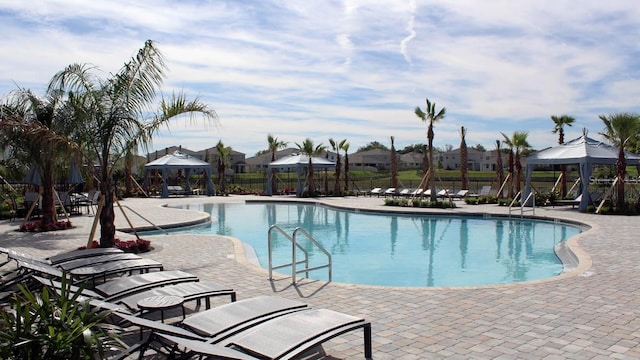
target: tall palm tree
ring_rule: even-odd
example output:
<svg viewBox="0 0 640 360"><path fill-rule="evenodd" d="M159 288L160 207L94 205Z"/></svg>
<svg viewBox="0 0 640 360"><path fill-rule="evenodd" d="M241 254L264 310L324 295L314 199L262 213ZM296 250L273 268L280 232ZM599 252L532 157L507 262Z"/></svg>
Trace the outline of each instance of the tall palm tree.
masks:
<svg viewBox="0 0 640 360"><path fill-rule="evenodd" d="M462 189L468 189L468 151L466 141L465 139L467 130L462 125L460 132L461 139L460 150L460 163L461 181L461 185Z"/></svg>
<svg viewBox="0 0 640 360"><path fill-rule="evenodd" d="M217 162L218 180L218 184L220 193L224 195L226 188L226 181L225 172L229 161L229 157L231 152L231 148L227 147L223 144L222 140L219 140L215 147L218 154Z"/></svg>
<svg viewBox="0 0 640 360"><path fill-rule="evenodd" d="M501 187L504 181L503 164L502 155L501 144L500 140L496 140L496 173L498 186ZM501 199L503 191L499 191L497 195L499 199L500 197Z"/></svg>
<svg viewBox="0 0 640 360"><path fill-rule="evenodd" d="M300 144L296 142L296 145L302 154L305 154L308 158L307 174L307 178L308 196L312 196L315 192L314 181L313 174L314 176L312 157L320 153L324 148L322 144L316 146L311 139L307 138Z"/></svg>
<svg viewBox="0 0 640 360"><path fill-rule="evenodd" d="M19 159L24 163L38 171L41 180L42 202L42 215L41 222L43 229L57 220L56 215L54 197L54 187L55 171L64 155L77 150L77 146L69 139L67 131L70 127L67 104L64 100L64 92L50 89L43 99L28 89L19 88L10 94L0 113L0 130L12 157Z"/></svg>
<svg viewBox="0 0 640 360"><path fill-rule="evenodd" d="M217 121L217 114L197 99L190 101L182 94L174 95L168 100L162 98L159 109L153 109L156 99L156 93L162 85L166 69L163 57L153 41L148 40L140 50L115 74L106 79L101 79L93 73L94 69L85 64L73 64L68 66L53 77L49 85L49 91L58 90L68 92L69 101L73 104L76 127L79 137L85 139L100 167L98 177L100 181L100 190L104 197L104 206L100 216L100 246L109 247L114 245L115 233L115 220L113 184L113 164L129 150L138 145L147 150L153 135L170 120L180 115L189 114L189 119L194 119L198 114L210 121Z"/></svg>
<svg viewBox="0 0 640 360"><path fill-rule="evenodd" d="M340 155L341 145L344 141L337 143L333 138L329 138L329 142L332 150L337 153L335 172L335 178L333 196L340 196L341 192L340 186L341 164L341 160Z"/></svg>
<svg viewBox="0 0 640 360"><path fill-rule="evenodd" d="M616 207L620 210L624 209L625 191L624 182L626 175L626 168L625 147L631 145L638 140L638 133L640 130L640 115L633 113L613 113L615 114L603 115L598 116L604 124L605 128L601 134L609 141L619 148L618 157L616 163L616 175L619 180L617 187L617 198Z"/></svg>
<svg viewBox="0 0 640 360"><path fill-rule="evenodd" d="M271 154L271 162L274 162L276 159L276 152L280 149L282 149L287 146L287 142L279 140L278 138L268 134L267 138L268 144L268 150ZM271 185L272 193L276 192L277 186L276 177L277 169L273 168L271 174Z"/></svg>
<svg viewBox="0 0 640 360"><path fill-rule="evenodd" d="M508 188L508 197L513 199L514 193L514 154L515 146L514 141L510 137L505 134L501 132L501 134L503 137L503 142L507 148L509 152L508 153L508 160L507 158L508 166L509 183Z"/></svg>
<svg viewBox="0 0 640 360"><path fill-rule="evenodd" d="M559 116L553 115L552 114L551 119L554 123L554 129L552 130L553 134L558 133L558 144L560 145L564 144L564 127L565 125L570 127L575 122L575 118L568 115L563 115ZM566 174L566 165L562 163L561 167L561 171L560 194L561 198L565 198L567 189Z"/></svg>
<svg viewBox="0 0 640 360"><path fill-rule="evenodd" d="M340 143L341 147L344 152L344 190L347 195L349 192L349 164L348 151L350 147L350 145L345 139Z"/></svg>
<svg viewBox="0 0 640 360"><path fill-rule="evenodd" d="M515 148L514 160L514 164L516 172L516 192L520 192L521 188L521 184L524 180L524 177L522 173L522 165L520 159L523 154L531 148L531 147L527 140L528 132L519 132L517 131L513 133L512 141Z"/></svg>
<svg viewBox="0 0 640 360"><path fill-rule="evenodd" d="M395 189L399 188L398 187L398 165L397 156L394 143L395 139L394 136L390 136L391 148L391 186Z"/></svg>
<svg viewBox="0 0 640 360"><path fill-rule="evenodd" d="M426 112L424 112L417 106L414 111L416 115L424 122L429 122L427 134L429 161L429 182L431 193L431 201L437 201L437 196L435 188L435 168L433 158L434 123L445 117L446 113L446 109L443 107L440 111L436 111L436 104L430 102L428 98L426 100Z"/></svg>

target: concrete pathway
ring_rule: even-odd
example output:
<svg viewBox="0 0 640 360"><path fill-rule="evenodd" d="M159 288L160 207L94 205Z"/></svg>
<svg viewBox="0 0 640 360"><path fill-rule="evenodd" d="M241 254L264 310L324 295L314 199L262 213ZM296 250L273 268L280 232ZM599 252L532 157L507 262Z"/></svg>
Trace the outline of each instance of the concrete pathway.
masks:
<svg viewBox="0 0 640 360"><path fill-rule="evenodd" d="M222 236L164 235L148 237L155 249L143 256L160 261L169 269L186 270L206 279L229 285L237 290L239 299L266 294L302 300L316 307L323 307L367 318L373 325L374 359L640 359L640 242L637 238L639 217L585 215L569 208L536 208L536 216L551 219L557 218L589 224L592 228L571 239L568 245L581 263L564 274L553 279L506 285L465 288L393 288L307 281L292 287L288 277L269 282L265 270L246 260L239 240ZM44 256L73 249L86 243L93 218L85 215L71 218L76 228L52 233L33 234L16 232L17 223L0 222L0 245ZM243 202L247 200L292 200L288 198L271 198L248 196L198 197L163 199L128 199L122 203L162 226L207 220L207 214L161 206L213 202ZM324 347L328 359L363 358L362 333L356 332L328 342ZM407 209L385 207L381 198L330 198L315 200L334 206L385 211L402 211ZM448 211L461 214L507 214L507 209L494 205L469 206L458 200L459 208ZM132 214L131 218L135 226L147 226L146 222ZM128 227L123 217L117 213L118 228ZM130 234L119 233L121 238L133 238ZM423 209L423 213L443 211Z"/></svg>

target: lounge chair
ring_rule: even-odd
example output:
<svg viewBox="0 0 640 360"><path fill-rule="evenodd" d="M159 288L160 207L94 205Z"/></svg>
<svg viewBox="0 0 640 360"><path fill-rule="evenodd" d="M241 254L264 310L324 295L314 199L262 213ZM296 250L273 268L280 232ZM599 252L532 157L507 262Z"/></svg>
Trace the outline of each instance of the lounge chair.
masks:
<svg viewBox="0 0 640 360"><path fill-rule="evenodd" d="M50 264L56 265L65 262L83 258L87 258L104 255L111 254L121 254L125 252L120 249L115 247L107 248L101 248L92 248L79 250L75 250L54 255L46 259Z"/></svg>
<svg viewBox="0 0 640 360"><path fill-rule="evenodd" d="M174 195L178 195L182 196L187 195L191 195L185 189L178 185L168 185L167 187L169 196Z"/></svg>
<svg viewBox="0 0 640 360"><path fill-rule="evenodd" d="M81 295L94 301L102 307L112 310L118 308L135 313L139 312L138 302L143 299L160 295L171 295L183 297L185 303L196 299L198 308L204 298L207 310L211 307L210 298L220 296L230 296L231 303L237 300L235 290L211 281L198 281L197 277L184 272L169 271L165 274L150 273L155 276L138 276L134 279L124 278L111 280L118 285L91 290L73 286L72 291L80 291ZM58 281L34 276L42 285L51 287L58 290L63 285ZM123 285L131 285L127 290L120 290Z"/></svg>
<svg viewBox="0 0 640 360"><path fill-rule="evenodd" d="M395 188L389 188L384 191L384 196L396 196L397 194L397 189Z"/></svg>
<svg viewBox="0 0 640 360"><path fill-rule="evenodd" d="M465 189L461 189L463 190L459 190L455 195L454 193L453 198L457 199L461 199L467 196L469 192L469 190Z"/></svg>
<svg viewBox="0 0 640 360"><path fill-rule="evenodd" d="M131 275L137 272L140 273L147 273L151 270L163 271L164 267L163 264L154 260L145 258L138 259L133 259L99 263L92 265L76 268L68 272L77 281L91 280L95 287L96 280L100 278L105 282L109 276L126 274Z"/></svg>
<svg viewBox="0 0 640 360"><path fill-rule="evenodd" d="M411 191L409 195L412 196L418 196L422 194L423 193L423 189L422 188L418 188L416 189L412 191Z"/></svg>
<svg viewBox="0 0 640 360"><path fill-rule="evenodd" d="M162 268L162 264L150 259L139 259L135 260L128 260L116 261L109 263L104 263L72 269L69 273L70 279L72 283L79 283L90 279L95 287L95 280L101 277L106 280L107 276L118 274L127 273L131 274L136 271L144 272L150 269ZM27 257L23 257L17 254L11 254L10 258L16 261L17 265L15 270L11 272L11 276L4 277L1 289L5 289L19 282L28 280L31 275L38 275L54 279L61 279L64 275L62 269L40 261Z"/></svg>
<svg viewBox="0 0 640 360"><path fill-rule="evenodd" d="M141 357L149 344L155 341L168 342L188 348L187 355L212 355L217 348L232 348L261 359L280 359L297 358L312 348L347 332L362 328L364 332L365 358L372 358L371 337L371 324L360 318L326 309L312 309L301 303L276 297L260 297L224 305L193 315L184 320L182 328L151 321L123 314L123 318L132 324L151 330L151 334L141 348ZM209 336L207 332L202 333L203 327L209 329L209 321L217 321L215 336ZM192 344L184 339L198 342Z"/></svg>
<svg viewBox="0 0 640 360"><path fill-rule="evenodd" d="M448 189L442 189L437 192L437 197L442 198L446 198L450 197L450 195Z"/></svg>
<svg viewBox="0 0 640 360"><path fill-rule="evenodd" d="M69 271L78 268L90 266L97 264L112 262L117 261L139 259L143 258L133 253L127 253L123 252L121 253L116 253L80 258L58 263L56 266L66 271Z"/></svg>
<svg viewBox="0 0 640 360"><path fill-rule="evenodd" d="M379 197L382 193L383 192L382 188L375 188L370 191L369 190L369 195L371 196L375 195Z"/></svg>
<svg viewBox="0 0 640 360"><path fill-rule="evenodd" d="M401 190L398 194L400 196L404 196L402 197L409 196L409 194L410 194L412 190L408 188L405 188Z"/></svg>

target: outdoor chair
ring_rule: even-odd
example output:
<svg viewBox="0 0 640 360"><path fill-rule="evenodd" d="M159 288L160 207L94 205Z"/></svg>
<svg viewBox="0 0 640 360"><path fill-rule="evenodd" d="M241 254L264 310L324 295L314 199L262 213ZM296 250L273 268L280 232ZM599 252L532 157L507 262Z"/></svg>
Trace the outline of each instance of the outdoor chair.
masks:
<svg viewBox="0 0 640 360"><path fill-rule="evenodd" d="M416 189L412 191L411 191L409 195L412 196L418 196L422 194L423 193L423 189L422 188L418 188Z"/></svg>
<svg viewBox="0 0 640 360"><path fill-rule="evenodd" d="M461 189L463 190L459 190L455 195L454 193L453 198L458 199L462 199L468 195L469 191L470 190L465 189Z"/></svg>
<svg viewBox="0 0 640 360"><path fill-rule="evenodd" d="M372 196L374 195L379 196L381 195L383 191L382 188L373 188L370 192L369 190L369 195Z"/></svg>
<svg viewBox="0 0 640 360"><path fill-rule="evenodd" d="M125 274L132 275L136 272L147 273L151 270L163 270L163 265L155 260L143 258L123 260L117 260L109 262L95 263L85 266L73 268L68 273L71 282L76 283L90 280L95 287L96 279L102 278L105 282L108 276ZM5 289L17 283L33 274L39 274L52 278L62 278L64 269L59 265L54 265L43 259L14 251L9 249L2 248L0 251L6 253L9 259L14 260L17 266L11 273L11 276L4 276L2 285L0 283L0 289Z"/></svg>
<svg viewBox="0 0 640 360"><path fill-rule="evenodd" d="M392 187L393 188L389 188L384 191L384 195L385 197L390 196L396 196L397 194L397 189Z"/></svg>
<svg viewBox="0 0 640 360"><path fill-rule="evenodd" d="M135 313L139 312L138 301L146 298L163 295L168 296L179 296L183 299L185 303L192 301L197 301L196 310L200 307L202 300L205 300L205 309L211 308L211 298L219 296L229 296L232 303L236 301L236 294L234 290L230 288L211 281L200 281L196 276L188 275L183 278L178 279L183 282L175 283L168 283L164 281L153 281L147 276L148 283L141 284L141 278L134 280L140 285L132 287L125 291L121 291L117 290L110 293L105 292L104 289L96 289L92 290L75 286L70 289L73 291L79 291L81 295L98 303L109 309L118 308ZM40 284L56 289L60 289L61 283L56 280L47 279L40 277L34 277ZM180 276L179 273L188 274L183 272L172 274ZM124 283L132 283L130 279Z"/></svg>
<svg viewBox="0 0 640 360"><path fill-rule="evenodd" d="M175 347L184 348L184 356L201 355L218 356L216 350L230 348L261 359L282 359L297 358L311 349L329 340L348 332L359 329L364 329L364 346L366 358L372 358L371 337L371 324L360 318L326 309L313 309L300 302L276 297L258 297L227 304L187 317L179 327L160 323L124 314L116 314L133 325L152 331L146 340L131 349L139 349L141 358L149 346L160 343L163 349L180 350ZM183 340L197 341L192 343Z"/></svg>

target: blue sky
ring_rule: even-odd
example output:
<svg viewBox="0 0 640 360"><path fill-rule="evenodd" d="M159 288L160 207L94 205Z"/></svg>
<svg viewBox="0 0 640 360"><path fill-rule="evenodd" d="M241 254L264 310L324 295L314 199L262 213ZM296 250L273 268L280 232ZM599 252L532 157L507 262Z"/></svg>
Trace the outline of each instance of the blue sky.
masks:
<svg viewBox="0 0 640 360"><path fill-rule="evenodd" d="M481 144L492 150L501 132L528 131L530 144L538 150L556 144L551 115L569 114L577 119L573 127L566 129L566 140L576 138L585 127L595 139L603 127L598 115L619 112L640 112L640 8L635 1L509 1L505 0L459 1L378 0L370 1L150 1L146 2L49 0L32 2L0 0L0 45L0 96L20 86L43 93L46 84L57 71L72 63L87 63L97 66L105 77L116 72L149 39L156 41L169 66L163 94L181 91L210 105L220 116L220 126L172 122L169 130L155 136L152 150L178 144L196 151L216 145L218 141L250 156L266 147L269 132L292 146L308 138L328 146L328 138L348 140L351 152L374 140L390 146L389 136L394 136L397 149L414 143L426 143L426 126L413 113L415 106L425 107L425 97L447 109L447 116L435 126L435 147L460 146L459 127L467 127L467 145Z"/></svg>

